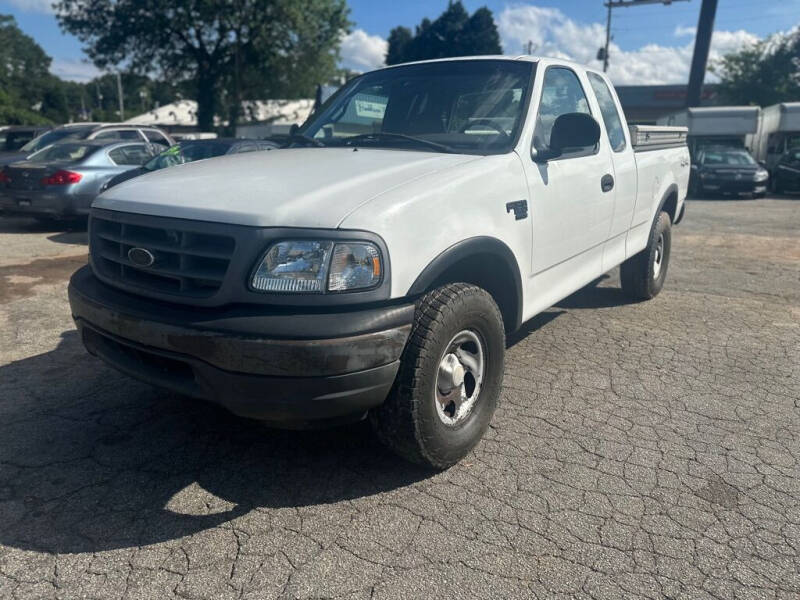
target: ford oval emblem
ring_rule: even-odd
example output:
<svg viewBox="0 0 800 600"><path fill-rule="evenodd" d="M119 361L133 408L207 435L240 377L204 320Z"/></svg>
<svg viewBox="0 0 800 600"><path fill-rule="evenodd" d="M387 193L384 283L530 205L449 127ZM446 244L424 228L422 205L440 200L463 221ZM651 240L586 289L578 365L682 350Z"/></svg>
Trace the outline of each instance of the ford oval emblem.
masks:
<svg viewBox="0 0 800 600"><path fill-rule="evenodd" d="M129 250L127 254L128 258L133 265L140 267L149 267L153 265L155 261L155 256L147 249L139 247L134 247Z"/></svg>

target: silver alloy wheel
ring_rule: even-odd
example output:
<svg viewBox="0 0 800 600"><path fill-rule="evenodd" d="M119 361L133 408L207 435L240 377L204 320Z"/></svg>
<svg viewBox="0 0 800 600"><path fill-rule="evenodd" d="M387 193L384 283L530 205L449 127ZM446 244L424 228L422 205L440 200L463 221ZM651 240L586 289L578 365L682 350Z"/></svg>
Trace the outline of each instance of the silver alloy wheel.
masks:
<svg viewBox="0 0 800 600"><path fill-rule="evenodd" d="M452 338L441 358L437 376L434 402L440 420L447 425L455 425L469 415L478 400L485 371L485 354L480 337L473 330L462 330Z"/></svg>
<svg viewBox="0 0 800 600"><path fill-rule="evenodd" d="M653 278L658 279L662 266L664 250L664 236L662 232L659 237L655 250L654 260L653 267Z"/></svg>

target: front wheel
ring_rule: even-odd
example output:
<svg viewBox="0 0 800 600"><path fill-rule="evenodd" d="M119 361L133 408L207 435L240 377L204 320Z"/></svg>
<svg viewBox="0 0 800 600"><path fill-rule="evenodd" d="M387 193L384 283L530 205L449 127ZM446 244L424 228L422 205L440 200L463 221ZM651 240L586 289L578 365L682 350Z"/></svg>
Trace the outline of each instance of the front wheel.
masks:
<svg viewBox="0 0 800 600"><path fill-rule="evenodd" d="M622 288L625 293L634 298L642 300L650 299L656 296L661 290L665 281L669 262L671 247L671 220L668 214L662 211L658 216L652 228L647 248L622 263L620 273Z"/></svg>
<svg viewBox="0 0 800 600"><path fill-rule="evenodd" d="M502 317L496 304L490 294L477 286L463 283L455 283L436 288L422 297L417 303L412 331L402 356L399 372L389 396L383 404L370 412L370 420L378 437L397 454L411 461L438 469L448 468L467 455L478 442L488 426L496 407L502 383L505 337Z"/></svg>

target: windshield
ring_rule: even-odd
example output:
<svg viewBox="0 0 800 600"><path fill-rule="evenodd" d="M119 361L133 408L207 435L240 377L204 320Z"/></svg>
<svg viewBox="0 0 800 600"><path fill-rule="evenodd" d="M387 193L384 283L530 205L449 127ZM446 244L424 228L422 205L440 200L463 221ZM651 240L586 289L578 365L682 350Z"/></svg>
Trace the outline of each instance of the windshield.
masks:
<svg viewBox="0 0 800 600"><path fill-rule="evenodd" d="M98 146L80 143L63 143L47 147L34 154L27 159L34 163L61 162L73 162L81 160L89 156L97 150Z"/></svg>
<svg viewBox="0 0 800 600"><path fill-rule="evenodd" d="M68 129L62 129L52 130L37 137L25 144L20 150L21 152L32 153L42 149L58 141L69 137L80 138L82 133L86 132L86 128L70 128Z"/></svg>
<svg viewBox="0 0 800 600"><path fill-rule="evenodd" d="M746 152L742 151L705 151L703 158L703 165L743 166L756 164L755 160Z"/></svg>
<svg viewBox="0 0 800 600"><path fill-rule="evenodd" d="M297 133L317 140L317 145L332 146L352 145L480 154L506 153L512 149L522 124L534 64L526 61L494 60L471 60L420 64L379 70L354 79L342 90L330 99Z"/></svg>
<svg viewBox="0 0 800 600"><path fill-rule="evenodd" d="M175 145L153 158L143 165L146 170L151 171L157 170L189 162L193 162L226 154L231 145L219 142L211 143L187 143Z"/></svg>
<svg viewBox="0 0 800 600"><path fill-rule="evenodd" d="M17 131L7 132L4 143L3 151L14 152L19 151L25 144L31 141L34 136L33 130L25 130L21 131Z"/></svg>

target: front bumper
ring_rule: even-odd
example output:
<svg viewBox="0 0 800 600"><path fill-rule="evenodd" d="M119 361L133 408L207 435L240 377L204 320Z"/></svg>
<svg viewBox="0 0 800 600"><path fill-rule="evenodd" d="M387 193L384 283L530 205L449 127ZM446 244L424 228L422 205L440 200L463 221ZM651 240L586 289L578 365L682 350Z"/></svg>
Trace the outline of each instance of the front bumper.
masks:
<svg viewBox="0 0 800 600"><path fill-rule="evenodd" d="M167 389L220 404L240 416L261 419L292 427L323 420L358 417L384 401L395 379L401 354L411 329L414 309L413 303L357 310L289 312L259 307L203 309L181 307L124 293L99 281L87 266L74 273L68 288L72 314L87 350L126 374Z"/></svg>
<svg viewBox="0 0 800 600"><path fill-rule="evenodd" d="M701 191L728 194L757 194L766 192L767 188L767 180L759 182L748 180L707 179L700 181L699 187Z"/></svg>

